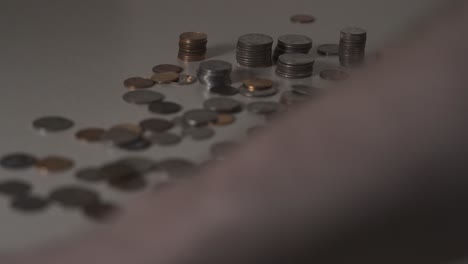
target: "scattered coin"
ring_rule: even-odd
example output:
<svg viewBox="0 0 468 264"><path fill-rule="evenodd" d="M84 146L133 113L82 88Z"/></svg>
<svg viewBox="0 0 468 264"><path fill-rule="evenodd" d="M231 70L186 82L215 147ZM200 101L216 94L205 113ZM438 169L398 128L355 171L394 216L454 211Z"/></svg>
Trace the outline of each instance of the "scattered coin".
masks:
<svg viewBox="0 0 468 264"><path fill-rule="evenodd" d="M119 212L119 208L115 205L110 203L97 202L97 203L90 204L83 207L82 210L83 214L89 218L99 222L107 221L111 219Z"/></svg>
<svg viewBox="0 0 468 264"><path fill-rule="evenodd" d="M247 105L247 109L252 113L257 114L267 115L270 114L275 113L279 110L280 106L278 103L274 102L258 101L260 102L254 102L250 103Z"/></svg>
<svg viewBox="0 0 468 264"><path fill-rule="evenodd" d="M155 82L150 79L143 78L139 77L131 77L133 78L129 78L124 81L124 86L130 90L141 89L149 88L155 85Z"/></svg>
<svg viewBox="0 0 468 264"><path fill-rule="evenodd" d="M239 91L238 89L229 85L223 85L219 86L215 86L210 88L210 92L214 94L216 94L224 96L231 96L235 95L240 92Z"/></svg>
<svg viewBox="0 0 468 264"><path fill-rule="evenodd" d="M127 173L124 173L120 172L109 177L108 180L109 185L121 191L137 191L146 188L147 184L146 180L145 179L142 174L137 171L133 168L131 168L131 171L127 171Z"/></svg>
<svg viewBox="0 0 468 264"><path fill-rule="evenodd" d="M195 83L197 81L197 77L193 76L194 75L181 74L179 78L178 83L180 85L189 85Z"/></svg>
<svg viewBox="0 0 468 264"><path fill-rule="evenodd" d="M126 162L116 161L118 162L114 162L107 164L106 164L99 168L99 173L104 179L108 180L113 177L125 177L128 175L136 175L138 176L142 174L138 169L131 164L130 164Z"/></svg>
<svg viewBox="0 0 468 264"><path fill-rule="evenodd" d="M38 169L40 173L45 175L55 173L63 172L70 169L74 166L74 162L72 160L62 157L54 156L50 156L45 158L38 161L34 166Z"/></svg>
<svg viewBox="0 0 468 264"><path fill-rule="evenodd" d="M236 113L241 111L242 109L242 103L236 100L230 98L222 97L218 97L216 98L211 98L205 101L204 103L204 107L209 110L214 112L221 113ZM216 118L212 119L216 121Z"/></svg>
<svg viewBox="0 0 468 264"><path fill-rule="evenodd" d="M182 106L178 104L173 102L169 102L165 101L166 102L154 102L149 105L149 110L154 113L161 114L173 114L178 112L182 110Z"/></svg>
<svg viewBox="0 0 468 264"><path fill-rule="evenodd" d="M128 123L124 124L119 124L114 126L109 130L119 130L128 131L135 134L139 135L142 134L143 130L139 125Z"/></svg>
<svg viewBox="0 0 468 264"><path fill-rule="evenodd" d="M2 194L13 197L22 196L26 195L32 191L32 185L26 182L19 180L8 180L6 181L0 182L0 194Z"/></svg>
<svg viewBox="0 0 468 264"><path fill-rule="evenodd" d="M193 128L189 128L184 131L185 134L191 136L192 139L196 141L200 141L209 139L215 136L215 131L212 129L208 127L191 127Z"/></svg>
<svg viewBox="0 0 468 264"><path fill-rule="evenodd" d="M106 132L103 136L103 140L108 141L117 146L118 146L132 142L136 140L141 136L141 132L139 133L130 129L126 129L121 127L114 127L107 131Z"/></svg>
<svg viewBox="0 0 468 264"><path fill-rule="evenodd" d="M313 16L305 14L297 14L290 17L290 21L293 23L307 24L315 22L316 19Z"/></svg>
<svg viewBox="0 0 468 264"><path fill-rule="evenodd" d="M170 146L178 144L182 141L182 138L178 135L173 133L163 132L164 133L159 133L153 134L149 137L147 138L150 140L155 144L161 146Z"/></svg>
<svg viewBox="0 0 468 264"><path fill-rule="evenodd" d="M178 176L185 176L190 173L192 173L195 169L196 165L192 162L184 159L170 158L171 159L166 159L158 163L160 168L164 171L168 173L171 177Z"/></svg>
<svg viewBox="0 0 468 264"><path fill-rule="evenodd" d="M11 201L11 207L16 210L18 211L25 212L35 212L42 211L47 208L50 204L48 200L37 196L27 195L24 195L16 197Z"/></svg>
<svg viewBox="0 0 468 264"><path fill-rule="evenodd" d="M339 45L337 44L322 44L324 45L320 45L317 49L317 53L320 55L325 56L337 56L339 53Z"/></svg>
<svg viewBox="0 0 468 264"><path fill-rule="evenodd" d="M320 77L325 80L332 81L342 81L348 79L349 77L348 73L347 73L344 71L336 69L327 69L329 70L324 70L320 72Z"/></svg>
<svg viewBox="0 0 468 264"><path fill-rule="evenodd" d="M154 170L158 167L156 163L154 161L147 158L141 157L129 157L121 159L120 160L116 162L130 167L134 169L140 173L145 174Z"/></svg>
<svg viewBox="0 0 468 264"><path fill-rule="evenodd" d="M200 32L185 32L180 35L179 40L179 46L178 59L185 62L192 62L204 60L205 58L207 48L206 47L208 40L207 41L208 36L204 33Z"/></svg>
<svg viewBox="0 0 468 264"><path fill-rule="evenodd" d="M218 114L217 120L211 123L214 125L219 126L226 126L231 124L235 122L236 119L234 115L230 114Z"/></svg>
<svg viewBox="0 0 468 264"><path fill-rule="evenodd" d="M103 136L106 132L106 130L99 128L88 128L78 131L75 135L75 136L79 141L87 143L92 143L101 142L103 138Z"/></svg>
<svg viewBox="0 0 468 264"><path fill-rule="evenodd" d="M264 90L272 88L273 84L273 81L269 79L261 78L251 78L243 81L243 83L244 87L248 89L250 91Z"/></svg>
<svg viewBox="0 0 468 264"><path fill-rule="evenodd" d="M151 119L146 119L140 122L140 125L145 133L147 132L152 133L158 133L165 132L173 128L174 127L174 123L168 120L157 118L149 118Z"/></svg>
<svg viewBox="0 0 468 264"><path fill-rule="evenodd" d="M220 160L221 160L225 159L227 155L233 151L234 149L238 147L238 143L233 141L225 141L223 142L217 143L211 146L211 152L214 158Z"/></svg>
<svg viewBox="0 0 468 264"><path fill-rule="evenodd" d="M36 164L37 160L35 157L29 154L21 153L14 153L5 156L1 158L0 163L0 164L3 168L15 170L31 168L32 167Z"/></svg>
<svg viewBox="0 0 468 264"><path fill-rule="evenodd" d="M164 95L160 93L152 91L146 90L138 90L136 91L130 91L124 94L122 98L126 102L132 104L142 105L149 104L153 102L161 101L164 99Z"/></svg>
<svg viewBox="0 0 468 264"><path fill-rule="evenodd" d="M183 115L182 119L183 123L189 126L203 126L207 125L216 120L217 120L217 115L216 113L209 110L201 109L197 109L188 111Z"/></svg>
<svg viewBox="0 0 468 264"><path fill-rule="evenodd" d="M100 173L99 169L95 168L85 168L78 171L77 171L75 175L77 179L87 182L93 182L91 183L98 182L105 180L105 177Z"/></svg>
<svg viewBox="0 0 468 264"><path fill-rule="evenodd" d="M160 73L155 73L151 78L153 81L159 84L167 84L178 81L179 79L180 74L176 72L164 72Z"/></svg>
<svg viewBox="0 0 468 264"><path fill-rule="evenodd" d="M60 204L65 207L72 208L81 208L88 205L95 203L99 201L99 196L97 192L82 187L76 186L64 186L66 187L61 187L54 190L49 194L49 199Z"/></svg>
<svg viewBox="0 0 468 264"><path fill-rule="evenodd" d="M142 151L147 149L151 147L152 146L152 142L144 138L141 138L141 137L133 141L119 145L119 148L129 151Z"/></svg>
<svg viewBox="0 0 468 264"><path fill-rule="evenodd" d="M261 90L251 91L247 88L243 86L242 86L239 88L239 92L243 95L247 97L267 97L272 96L278 93L278 89L275 87L265 90Z"/></svg>
<svg viewBox="0 0 468 264"><path fill-rule="evenodd" d="M158 73L171 72L181 73L184 69L181 67L177 65L169 64L159 64L161 65L157 65L152 69L154 73Z"/></svg>
<svg viewBox="0 0 468 264"><path fill-rule="evenodd" d="M42 132L59 132L67 130L74 126L74 122L68 119L63 117L53 116L47 116L49 117L44 117L37 119L33 122L33 127L38 130Z"/></svg>

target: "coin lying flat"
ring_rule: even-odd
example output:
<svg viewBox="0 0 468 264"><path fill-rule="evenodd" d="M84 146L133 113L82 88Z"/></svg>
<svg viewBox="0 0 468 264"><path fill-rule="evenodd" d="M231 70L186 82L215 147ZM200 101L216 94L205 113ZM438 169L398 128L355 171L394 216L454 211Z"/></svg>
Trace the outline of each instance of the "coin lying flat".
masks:
<svg viewBox="0 0 468 264"><path fill-rule="evenodd" d="M129 129L113 128L109 130L103 135L103 140L108 141L117 146L135 141L136 140L141 136L141 133L138 133Z"/></svg>
<svg viewBox="0 0 468 264"><path fill-rule="evenodd" d="M325 56L337 56L339 53L339 45L337 44L322 44L324 45L320 45L317 49L317 53L320 55Z"/></svg>
<svg viewBox="0 0 468 264"><path fill-rule="evenodd" d="M150 159L142 157L137 157L131 156L133 157L127 157L119 160L118 163L123 164L130 167L143 174L150 172L156 169L157 169L157 163Z"/></svg>
<svg viewBox="0 0 468 264"><path fill-rule="evenodd" d="M57 116L46 116L48 117L44 117L34 120L33 123L33 127L38 130L42 132L59 132L67 130L74 126L74 122L66 118Z"/></svg>
<svg viewBox="0 0 468 264"><path fill-rule="evenodd" d="M140 77L131 77L133 78L129 78L124 81L124 86L129 89L131 90L140 89L144 89L149 88L155 85L155 82L150 79L148 79Z"/></svg>
<svg viewBox="0 0 468 264"><path fill-rule="evenodd" d="M121 130L128 131L135 134L140 135L141 135L143 131L141 127L139 125L130 123L125 123L123 124L118 124L113 126L110 130Z"/></svg>
<svg viewBox="0 0 468 264"><path fill-rule="evenodd" d="M293 23L307 24L315 22L316 19L313 16L305 14L297 14L290 17L290 21Z"/></svg>
<svg viewBox="0 0 468 264"><path fill-rule="evenodd" d="M0 182L0 194L3 194L7 196L15 197L19 196L23 196L31 192L32 190L32 185L26 182L18 180L10 180L6 181Z"/></svg>
<svg viewBox="0 0 468 264"><path fill-rule="evenodd" d="M230 114L218 114L216 121L212 122L213 125L220 126L226 126L231 124L234 123L236 119L234 115Z"/></svg>
<svg viewBox="0 0 468 264"><path fill-rule="evenodd" d="M194 75L181 74L177 83L180 85L189 85L194 83L197 82L197 77L193 76Z"/></svg>
<svg viewBox="0 0 468 264"><path fill-rule="evenodd" d="M217 119L217 114L209 110L203 109L194 109L196 110L191 110L186 112L182 117L182 119L183 123L189 126L204 126L209 124Z"/></svg>
<svg viewBox="0 0 468 264"><path fill-rule="evenodd" d="M82 142L88 143L92 143L101 142L103 138L103 136L106 132L106 130L99 128L87 128L79 131L75 134L76 139L77 139Z"/></svg>
<svg viewBox="0 0 468 264"><path fill-rule="evenodd" d="M40 173L45 175L53 173L57 173L66 171L70 169L74 166L74 162L72 160L62 157L54 156L50 156L45 158L38 161L34 166L38 169Z"/></svg>
<svg viewBox="0 0 468 264"><path fill-rule="evenodd" d="M108 177L108 184L112 187L117 189L121 191L131 192L141 190L147 187L147 182L141 173L135 169L130 167L125 170L126 171L121 171Z"/></svg>
<svg viewBox="0 0 468 264"><path fill-rule="evenodd" d="M273 85L273 81L269 79L261 78L250 78L252 79L247 79L243 81L243 85L250 91L263 90L271 88Z"/></svg>
<svg viewBox="0 0 468 264"><path fill-rule="evenodd" d="M98 182L105 180L105 176L104 178L102 174L100 174L99 169L95 168L83 168L76 172L75 177L80 180L87 182L93 182L91 183Z"/></svg>
<svg viewBox="0 0 468 264"><path fill-rule="evenodd" d="M124 94L122 98L126 102L132 104L143 105L153 103L151 102L161 101L164 99L164 95L160 93L152 91L146 90L138 90L136 91L130 91Z"/></svg>
<svg viewBox="0 0 468 264"><path fill-rule="evenodd" d="M184 69L181 67L177 65L169 64L161 64L153 67L153 69L152 69L154 73L158 73L171 72L181 73Z"/></svg>
<svg viewBox="0 0 468 264"><path fill-rule="evenodd" d="M243 86L242 85L239 89L240 94L241 94L247 97L267 97L272 96L278 93L278 89L275 87L273 87L269 89L263 90L259 90L251 91L247 88Z"/></svg>
<svg viewBox="0 0 468 264"><path fill-rule="evenodd" d="M176 103L172 102L164 101L166 102L154 102L149 105L149 111L159 114L173 114L178 112L182 110L182 106Z"/></svg>
<svg viewBox="0 0 468 264"><path fill-rule="evenodd" d="M50 204L48 200L37 196L27 195L22 195L24 196L19 196L14 198L11 202L11 207L16 210L18 211L25 212L37 212L42 211L47 208Z"/></svg>
<svg viewBox="0 0 468 264"><path fill-rule="evenodd" d="M50 200L58 203L65 207L69 207L74 208L78 207L79 208L95 203L99 201L99 196L97 192L77 186L66 186L53 190L49 195Z"/></svg>
<svg viewBox="0 0 468 264"><path fill-rule="evenodd" d="M336 69L327 69L329 70L324 70L320 72L320 77L325 80L332 81L342 81L348 79L349 77L348 73L347 73L344 71Z"/></svg>
<svg viewBox="0 0 468 264"><path fill-rule="evenodd" d="M173 133L163 132L164 133L159 133L153 134L147 138L150 140L155 144L161 146L170 146L178 144L182 141L182 138L178 135Z"/></svg>
<svg viewBox="0 0 468 264"><path fill-rule="evenodd" d="M110 203L98 202L96 203L90 204L83 207L82 210L83 214L89 218L98 222L107 221L111 219L119 212L119 208L115 205Z"/></svg>
<svg viewBox="0 0 468 264"><path fill-rule="evenodd" d="M204 107L209 110L214 112L221 113L236 113L242 110L242 103L236 100L229 98L222 97L219 97L215 98L211 98L205 101L204 103Z"/></svg>
<svg viewBox="0 0 468 264"><path fill-rule="evenodd" d="M231 96L235 95L240 92L239 91L237 88L227 85L224 85L220 86L215 86L210 88L210 92L214 94L216 94L224 96Z"/></svg>
<svg viewBox="0 0 468 264"><path fill-rule="evenodd" d="M280 105L276 102L265 102L267 101L261 102L262 101L258 102L253 102L247 105L247 110L248 108L249 112L256 114L261 114L266 115L274 113L278 111L280 107Z"/></svg>
<svg viewBox="0 0 468 264"><path fill-rule="evenodd" d="M191 127L193 128L189 128L184 131L184 134L190 136L193 140L198 141L206 140L211 138L215 135L215 131L212 129L208 127Z"/></svg>
<svg viewBox="0 0 468 264"><path fill-rule="evenodd" d="M163 72L159 73L155 73L151 78L153 81L159 84L166 84L178 81L179 79L180 74L176 72Z"/></svg>
<svg viewBox="0 0 468 264"><path fill-rule="evenodd" d="M157 118L149 118L151 119L146 119L140 122L140 125L145 133L147 132L152 133L158 133L165 132L173 128L174 127L174 123L168 120Z"/></svg>
<svg viewBox="0 0 468 264"><path fill-rule="evenodd" d="M151 147L152 146L152 142L151 141L141 137L140 137L135 140L127 143L121 144L119 145L119 149L120 148L127 151L142 151L147 149Z"/></svg>
<svg viewBox="0 0 468 264"><path fill-rule="evenodd" d="M21 153L15 153L4 156L0 160L0 164L3 168L15 170L31 168L32 167L36 164L37 160L35 157L29 154Z"/></svg>

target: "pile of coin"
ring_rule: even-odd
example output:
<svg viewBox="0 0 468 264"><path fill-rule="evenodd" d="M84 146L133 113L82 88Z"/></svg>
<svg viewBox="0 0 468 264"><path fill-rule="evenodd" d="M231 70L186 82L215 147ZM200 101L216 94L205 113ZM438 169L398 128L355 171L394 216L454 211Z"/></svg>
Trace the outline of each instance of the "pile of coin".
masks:
<svg viewBox="0 0 468 264"><path fill-rule="evenodd" d="M180 35L179 40L179 46L178 59L185 62L190 62L201 61L205 59L207 48L206 46L208 41L206 33L196 32L185 32Z"/></svg>
<svg viewBox="0 0 468 264"><path fill-rule="evenodd" d="M362 65L364 61L367 36L367 32L363 29L354 27L350 27L343 29L340 33L339 56L340 64L344 67L350 67Z"/></svg>
<svg viewBox="0 0 468 264"><path fill-rule="evenodd" d="M276 73L279 76L286 78L295 79L306 78L312 76L315 61L313 56L305 54L299 53L287 53L289 54L284 54L279 57Z"/></svg>
<svg viewBox="0 0 468 264"><path fill-rule="evenodd" d="M199 80L199 82L209 87L225 86L231 84L231 77L230 77L232 70L232 64L228 62L217 60L209 60L201 63L200 64L197 72L197 76Z"/></svg>
<svg viewBox="0 0 468 264"><path fill-rule="evenodd" d="M276 63L280 55L287 53L299 53L308 54L312 47L312 40L308 37L303 35L291 34L286 35L278 37L278 42L273 55L273 61Z"/></svg>
<svg viewBox="0 0 468 264"><path fill-rule="evenodd" d="M237 47L237 51L236 55L237 61L241 66L254 68L269 67L273 65L272 58L272 52L273 40L270 36L262 34L258 34L248 34L241 36L238 40Z"/></svg>

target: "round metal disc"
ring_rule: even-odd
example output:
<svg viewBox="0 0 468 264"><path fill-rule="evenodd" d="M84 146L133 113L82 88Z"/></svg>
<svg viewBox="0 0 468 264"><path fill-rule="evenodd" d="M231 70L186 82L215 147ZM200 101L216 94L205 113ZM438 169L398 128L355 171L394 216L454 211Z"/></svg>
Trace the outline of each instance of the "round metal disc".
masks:
<svg viewBox="0 0 468 264"><path fill-rule="evenodd" d="M47 175L45 174L57 173L66 171L70 169L74 166L74 162L72 160L62 157L54 156L50 156L45 158L38 161L35 165L35 166L39 171L42 174Z"/></svg>
<svg viewBox="0 0 468 264"><path fill-rule="evenodd" d="M18 211L25 212L37 212L45 210L49 205L50 204L48 200L42 198L37 196L27 195L23 195L25 196L19 196L14 198L11 202L11 207L16 210Z"/></svg>
<svg viewBox="0 0 468 264"><path fill-rule="evenodd" d="M278 111L280 107L280 105L276 102L253 102L247 105L247 109L252 113L265 115L274 113Z"/></svg>
<svg viewBox="0 0 468 264"><path fill-rule="evenodd" d="M154 102L149 105L149 110L154 113L161 114L173 114L178 112L182 110L182 106L181 106L178 104L173 102L169 102L165 101L167 102Z"/></svg>
<svg viewBox="0 0 468 264"><path fill-rule="evenodd" d="M37 159L33 156L29 154L21 153L14 153L5 156L0 159L0 164L3 168L15 170L23 169L27 169L32 167L37 163Z"/></svg>
<svg viewBox="0 0 468 264"><path fill-rule="evenodd" d="M231 124L235 122L236 119L234 115L230 114L218 114L217 120L211 123L216 126L226 126Z"/></svg>
<svg viewBox="0 0 468 264"><path fill-rule="evenodd" d="M194 83L197 82L197 77L193 76L194 75L181 74L177 83L180 85L189 85Z"/></svg>
<svg viewBox="0 0 468 264"><path fill-rule="evenodd" d="M211 98L205 101L204 103L204 107L209 110L214 112L221 113L233 113L240 112L242 109L242 103L236 100L229 98L222 97L218 97L216 98ZM216 118L213 119L216 120Z"/></svg>
<svg viewBox="0 0 468 264"><path fill-rule="evenodd" d="M99 128L88 128L78 131L75 135L76 139L77 139L82 142L89 143L91 143L102 142L103 136L106 132L106 130Z"/></svg>
<svg viewBox="0 0 468 264"><path fill-rule="evenodd" d="M181 73L184 69L181 67L177 65L169 64L161 64L153 67L152 71L153 70L154 74L155 73L172 72Z"/></svg>
<svg viewBox="0 0 468 264"><path fill-rule="evenodd" d="M13 197L22 196L27 194L31 192L33 188L32 185L24 181L16 180L9 180L1 182L0 183L0 194L2 194Z"/></svg>
<svg viewBox="0 0 468 264"><path fill-rule="evenodd" d="M168 120L157 118L149 118L151 119L146 119L140 122L140 125L146 134L146 132L153 133L158 133L165 132L173 128L174 127L174 123Z"/></svg>
<svg viewBox="0 0 468 264"><path fill-rule="evenodd" d="M50 117L46 117L40 118L38 119L33 122L33 127L41 131L48 132L59 132L67 130L74 126L74 122L68 119L63 117L53 116L48 116Z"/></svg>
<svg viewBox="0 0 468 264"><path fill-rule="evenodd" d="M337 44L322 44L324 45L320 45L317 49L317 53L320 55L325 56L337 56L339 53L339 45Z"/></svg>
<svg viewBox="0 0 468 264"><path fill-rule="evenodd" d="M135 91L131 91L124 94L122 98L127 103L140 105L149 104L153 102L161 101L164 99L164 95L160 93L152 91L146 90L139 90Z"/></svg>
<svg viewBox="0 0 468 264"><path fill-rule="evenodd" d="M186 112L182 117L183 123L188 125L191 126L204 126L209 124L217 119L217 115L216 113L209 110L203 109L194 109L196 110L191 110Z"/></svg>
<svg viewBox="0 0 468 264"><path fill-rule="evenodd" d="M85 168L78 171L77 171L75 175L77 179L87 182L93 182L91 183L98 182L105 180L105 177L100 173L99 169L95 168Z"/></svg>
<svg viewBox="0 0 468 264"><path fill-rule="evenodd" d="M141 89L149 88L155 85L155 82L150 79L143 78L139 77L131 77L133 78L129 78L124 81L124 86L130 90Z"/></svg>
<svg viewBox="0 0 468 264"><path fill-rule="evenodd" d="M214 94L216 94L224 96L231 96L235 95L240 92L239 91L237 88L227 85L223 85L219 86L215 86L210 88L210 92Z"/></svg>
<svg viewBox="0 0 468 264"><path fill-rule="evenodd" d="M272 88L266 90L250 91L245 87L243 86L239 88L239 92L243 95L249 97L267 97L272 96L278 93L278 89L276 87L272 87Z"/></svg>
<svg viewBox="0 0 468 264"><path fill-rule="evenodd" d="M122 144L119 145L119 149L120 148L127 151L142 151L148 149L152 146L152 142L144 138L140 138L142 137L130 142Z"/></svg>
<svg viewBox="0 0 468 264"><path fill-rule="evenodd" d="M166 84L178 81L179 79L180 74L176 72L164 72L160 73L155 73L151 78L153 81L159 84Z"/></svg>
<svg viewBox="0 0 468 264"><path fill-rule="evenodd" d="M211 138L214 137L215 133L216 132L212 129L208 127L191 127L193 128L189 128L183 132L185 133L185 134L190 136L193 140L198 141L206 140Z"/></svg>
<svg viewBox="0 0 468 264"><path fill-rule="evenodd" d="M315 22L316 19L313 16L305 14L297 14L292 16L291 15L290 21L293 23L307 24Z"/></svg>

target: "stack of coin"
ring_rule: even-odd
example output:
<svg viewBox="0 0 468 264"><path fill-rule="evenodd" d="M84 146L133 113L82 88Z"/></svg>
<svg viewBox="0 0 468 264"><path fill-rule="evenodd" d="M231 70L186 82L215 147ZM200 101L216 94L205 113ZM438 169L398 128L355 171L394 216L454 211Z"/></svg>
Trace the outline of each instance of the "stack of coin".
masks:
<svg viewBox="0 0 468 264"><path fill-rule="evenodd" d="M232 71L232 64L228 62L217 60L209 60L201 63L200 64L197 72L197 76L200 82L210 88L220 86L225 86L231 84L231 80L230 75Z"/></svg>
<svg viewBox="0 0 468 264"><path fill-rule="evenodd" d="M178 59L185 62L190 62L201 61L205 59L205 55L207 50L206 46L208 41L207 40L207 36L205 33L197 32L185 32L180 35Z"/></svg>
<svg viewBox="0 0 468 264"><path fill-rule="evenodd" d="M302 35L292 34L284 35L278 38L278 42L273 55L273 61L276 63L280 55L287 53L299 53L308 54L312 46L312 40L306 36Z"/></svg>
<svg viewBox="0 0 468 264"><path fill-rule="evenodd" d="M236 55L237 61L241 66L254 68L267 67L272 66L272 51L273 39L269 36L262 34L247 34L240 37L237 44L237 53Z"/></svg>
<svg viewBox="0 0 468 264"><path fill-rule="evenodd" d="M286 78L295 79L306 78L312 76L314 63L315 61L313 56L305 54L299 53L288 53L280 56L279 57L276 73L279 76Z"/></svg>
<svg viewBox="0 0 468 264"><path fill-rule="evenodd" d="M367 37L367 33L364 29L353 27L349 27L344 29L340 31L340 41L339 54L340 64L344 67L349 67L358 66L362 64L364 60L365 54L365 50Z"/></svg>

